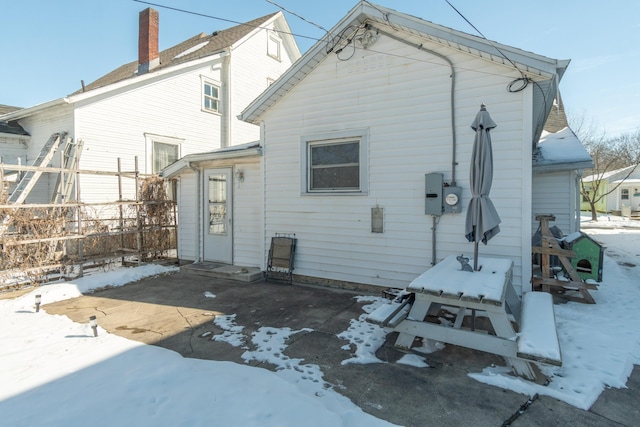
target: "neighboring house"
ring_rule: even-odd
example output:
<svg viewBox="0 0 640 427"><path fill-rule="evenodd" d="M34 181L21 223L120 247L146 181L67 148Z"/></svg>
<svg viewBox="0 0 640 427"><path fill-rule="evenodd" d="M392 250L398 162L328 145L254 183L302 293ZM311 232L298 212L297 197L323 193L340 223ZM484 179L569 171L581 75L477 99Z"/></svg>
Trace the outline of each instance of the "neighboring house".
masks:
<svg viewBox="0 0 640 427"><path fill-rule="evenodd" d="M553 214L556 219L551 225L556 226L565 234L570 234L580 230L580 208L581 204L580 181L583 169L589 169L594 166L591 158L578 138L570 128L566 127L555 132L543 131L536 150L534 150L532 200L532 206L534 218L536 214ZM532 233L538 229L539 224L535 221L532 225Z"/></svg>
<svg viewBox="0 0 640 427"><path fill-rule="evenodd" d="M17 164L26 164L27 154L27 148L30 137L29 133L14 121L10 122L4 121L0 121L0 162L8 165ZM2 179L6 189L11 192L15 186L19 174L6 169L3 173ZM20 109L21 108L0 104L0 115L3 115Z"/></svg>
<svg viewBox="0 0 640 427"><path fill-rule="evenodd" d="M264 268L270 238L277 233L295 234L297 242L294 272L300 280L350 282L373 285L403 287L433 264L451 254L473 256L473 245L464 238L465 215L470 197L469 164L474 135L470 125L483 102L497 125L491 132L495 165L491 197L502 220L500 233L480 249L480 256L513 259L514 284L520 291L530 289L531 266L531 237L536 213L556 213L574 217L576 200L575 173L590 162L587 155L565 156L553 164L535 163L534 154L558 92L557 85L570 61L560 61L493 42L366 2L360 2L294 65L240 114L243 120L261 126L260 144L245 148L247 157L254 156L256 162L233 186L235 191L251 185L258 203L252 213L234 216L234 229L251 228L261 243L260 250L241 261ZM458 188L462 197L443 214L433 214L425 194L441 198ZM542 190L534 191L535 185L562 191L553 198L566 201L566 206L552 206ZM445 190L425 184L426 176L444 178ZM559 139L570 138L579 143L568 130ZM218 163L231 153L216 153ZM259 225L246 221L264 216Z"/></svg>
<svg viewBox="0 0 640 427"><path fill-rule="evenodd" d="M583 178L584 185L591 193L597 185L597 196L609 192L609 194L596 203L596 210L599 212L617 212L619 214L623 212L628 216L631 212L640 211L640 165L633 165L627 167L612 171L607 172L601 175L595 174ZM587 199L582 197L581 210L590 211L591 209Z"/></svg>
<svg viewBox="0 0 640 427"><path fill-rule="evenodd" d="M27 160L29 164L36 158L51 135L58 132L65 132L77 143L83 142L78 169L116 171L119 158L124 171L133 171L136 157L140 173L155 173L185 155L241 144L259 139L259 127L236 119L243 108L301 56L283 14L279 12L209 35L201 33L171 48L158 51L159 18L157 10L147 9L141 12L138 46L139 54L138 60L121 66L69 96L2 115L0 120L19 124L32 136L27 145ZM101 176L81 175L81 199L87 203L118 200L118 185ZM50 201L56 179L44 174L27 199L28 203ZM133 181L124 181L123 198L133 198ZM60 164L58 155L50 162L55 166Z"/></svg>

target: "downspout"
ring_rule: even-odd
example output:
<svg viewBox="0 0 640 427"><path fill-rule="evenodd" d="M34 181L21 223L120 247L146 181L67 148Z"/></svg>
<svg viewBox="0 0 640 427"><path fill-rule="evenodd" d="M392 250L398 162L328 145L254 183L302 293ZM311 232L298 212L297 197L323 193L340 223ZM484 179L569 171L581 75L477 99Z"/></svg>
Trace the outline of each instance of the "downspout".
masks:
<svg viewBox="0 0 640 427"><path fill-rule="evenodd" d="M196 249L195 257L194 262L198 262L202 261L201 248L201 230L203 225L201 221L202 219L202 204L201 202L203 197L202 190L202 171L198 168L193 166L193 162L189 162L188 166L192 171L196 173L196 219L195 223Z"/></svg>
<svg viewBox="0 0 640 427"><path fill-rule="evenodd" d="M372 28L378 33L432 55L443 60L449 65L451 82L450 89L450 122L452 138L451 182L451 187L456 186L456 167L457 163L456 158L456 137L455 114L455 71L453 62L447 57L439 53L423 47L423 45L410 42L381 30L377 28ZM438 220L435 215L433 216L432 235L432 260L431 265L434 266L437 260L436 253L437 248L436 241L436 228Z"/></svg>
<svg viewBox="0 0 640 427"><path fill-rule="evenodd" d="M227 54L223 59L222 64L222 74L221 78L223 87L222 119L221 128L221 149L232 145L231 137L232 133L232 107L231 100L232 102L231 89L232 85L230 67L231 53L229 50Z"/></svg>
<svg viewBox="0 0 640 427"><path fill-rule="evenodd" d="M582 199L580 182L583 174L583 169L578 169L576 174L575 183L575 188L577 189L576 193L575 216L574 214L575 227L575 231L581 231L580 225L581 219L581 203Z"/></svg>

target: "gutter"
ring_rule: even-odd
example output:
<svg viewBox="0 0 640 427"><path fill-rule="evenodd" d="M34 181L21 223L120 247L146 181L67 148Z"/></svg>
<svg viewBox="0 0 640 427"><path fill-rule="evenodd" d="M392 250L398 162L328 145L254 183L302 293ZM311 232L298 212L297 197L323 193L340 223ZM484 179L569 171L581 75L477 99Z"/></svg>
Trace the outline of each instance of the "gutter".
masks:
<svg viewBox="0 0 640 427"><path fill-rule="evenodd" d="M66 104L72 103L69 97L63 97L65 98L60 98L30 107L14 111L0 116L0 121L10 121L30 116L36 113L49 108Z"/></svg>
<svg viewBox="0 0 640 427"><path fill-rule="evenodd" d="M572 162L552 164L542 165L533 164L533 173L541 173L558 172L570 170L575 170L590 169L594 168L594 163L591 161L580 161L576 162Z"/></svg>

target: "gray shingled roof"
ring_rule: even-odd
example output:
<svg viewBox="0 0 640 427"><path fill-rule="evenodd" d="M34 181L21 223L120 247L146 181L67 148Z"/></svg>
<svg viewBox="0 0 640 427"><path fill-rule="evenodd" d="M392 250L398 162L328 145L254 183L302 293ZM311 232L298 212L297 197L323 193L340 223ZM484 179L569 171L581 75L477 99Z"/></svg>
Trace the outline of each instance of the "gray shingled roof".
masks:
<svg viewBox="0 0 640 427"><path fill-rule="evenodd" d="M164 69L221 52L224 49L231 46L247 35L256 28L264 24L278 13L273 13L225 30L217 31L209 35L201 33L177 45L162 51L159 54L160 64L152 70L154 71ZM137 76L138 64L137 58L136 60L122 66L86 85L84 91L88 91L102 87ZM208 42L205 46L185 55L178 56L193 47L206 42ZM82 89L73 94L83 93Z"/></svg>
<svg viewBox="0 0 640 427"><path fill-rule="evenodd" d="M14 121L10 122L0 121L0 133L16 135L22 135L29 136L29 133L24 130L18 123Z"/></svg>
<svg viewBox="0 0 640 427"><path fill-rule="evenodd" d="M544 126L544 130L550 133L556 133L565 128L569 126L562 99L559 92L558 93L555 100L558 102L554 102L551 109Z"/></svg>
<svg viewBox="0 0 640 427"><path fill-rule="evenodd" d="M0 115L3 115L11 112L16 111L21 109L21 107L10 106L8 105L0 104Z"/></svg>
<svg viewBox="0 0 640 427"><path fill-rule="evenodd" d="M6 121L0 121L0 133L18 135L29 135L17 122L13 121L8 122ZM6 105L0 104L0 116L14 111L20 110L23 108Z"/></svg>

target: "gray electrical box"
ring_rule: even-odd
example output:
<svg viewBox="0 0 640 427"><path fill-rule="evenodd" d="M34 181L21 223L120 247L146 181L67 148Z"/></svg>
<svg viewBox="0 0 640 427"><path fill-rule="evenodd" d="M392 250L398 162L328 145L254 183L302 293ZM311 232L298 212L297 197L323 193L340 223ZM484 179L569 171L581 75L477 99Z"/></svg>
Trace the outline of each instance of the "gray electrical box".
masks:
<svg viewBox="0 0 640 427"><path fill-rule="evenodd" d="M425 175L425 214L430 215L435 215L440 216L443 212L443 173L429 173Z"/></svg>
<svg viewBox="0 0 640 427"><path fill-rule="evenodd" d="M445 186L443 190L443 199L444 203L443 205L443 209L445 213L460 213L462 209L461 199L462 189L461 187L449 186Z"/></svg>

